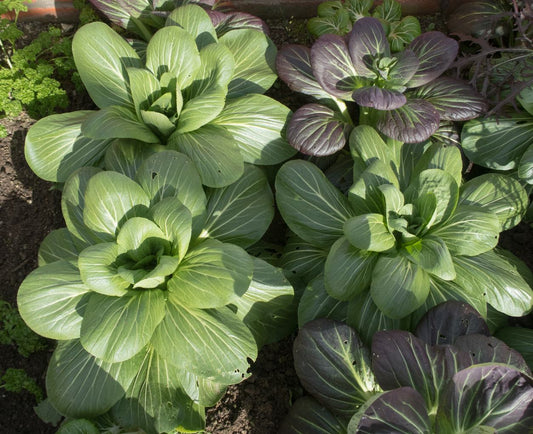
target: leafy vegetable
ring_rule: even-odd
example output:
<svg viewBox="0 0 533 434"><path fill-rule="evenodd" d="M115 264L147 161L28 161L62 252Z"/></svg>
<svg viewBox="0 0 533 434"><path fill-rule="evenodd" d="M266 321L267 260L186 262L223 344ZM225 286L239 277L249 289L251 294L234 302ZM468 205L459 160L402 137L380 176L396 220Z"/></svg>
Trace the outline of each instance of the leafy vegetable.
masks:
<svg viewBox="0 0 533 434"><path fill-rule="evenodd" d="M504 175L488 174L461 185L462 160L459 149L438 144L423 147L392 141L385 142L375 130L368 126L357 126L350 135L350 146L354 162L353 183L346 195L332 185L314 164L300 160L290 161L282 166L276 178L276 200L284 220L296 235L315 249L327 252L327 257L311 267L304 266L309 248L303 255L301 269L307 271L323 265L324 286L328 296L348 303L348 315L366 327L374 317L383 327L385 321L402 319L413 313L417 318L430 307L445 300L457 299L469 302L485 315L487 303L499 311L512 316L520 316L532 309L533 292L524 278L519 274L514 261L495 250L500 232L517 224L527 208L527 194L517 181ZM375 307L362 313L360 297L367 297ZM290 263L298 264L298 252L290 251ZM309 281L318 274L314 272L305 280Z"/></svg>
<svg viewBox="0 0 533 434"><path fill-rule="evenodd" d="M31 128L26 139L26 157L30 166L41 178L62 183L71 173L82 166L95 164L116 139L133 139L149 145L164 145L189 156L199 171L203 183L213 188L231 184L242 176L245 163L276 165L295 153L282 136L290 110L280 103L261 94L271 86L276 77L273 65L276 48L265 34L255 29L237 29L229 31L219 38L207 13L199 6L187 5L174 10L169 16L164 27L154 33L142 55L104 23L90 23L76 33L73 43L74 60L89 94L100 109L96 111L81 111L50 116L40 121Z"/></svg>
<svg viewBox="0 0 533 434"><path fill-rule="evenodd" d="M44 241L39 251L39 267L24 280L17 295L21 316L33 330L46 337L59 340L47 371L47 395L52 404L61 414L74 418L93 418L108 412L123 426L137 426L148 432L165 432L177 427L181 430L202 430L204 425L204 407L214 405L228 385L239 382L248 375L249 362L257 357L258 346L284 336L293 329L293 289L280 270L259 259L251 257L244 249L259 240L267 229L273 216L273 198L264 174L254 166L245 166L243 178L231 186L205 194L199 174L188 157L175 151L156 152L146 157L144 148L133 142L108 149L106 160L122 173L87 167L77 171L66 181L61 204L67 227L52 232ZM244 197L253 205L248 208L239 206Z"/></svg>
<svg viewBox="0 0 533 434"><path fill-rule="evenodd" d="M417 18L412 16L407 16L402 18L401 4L395 0L386 0L376 7L370 12L374 5L374 0L348 0L346 1L334 0L332 1L325 1L318 6L318 16L310 19L307 24L309 31L313 36L317 37L327 34L335 34L343 36L351 31L354 22L366 16L372 16L379 19L382 22L387 33L387 38L391 46L392 51L400 51L416 37L421 34L420 24Z"/></svg>
<svg viewBox="0 0 533 434"><path fill-rule="evenodd" d="M282 426L282 433L305 432L302 427L314 426L313 432L339 432L360 433L393 432L440 432L444 433L469 432L520 432L530 425L533 418L533 385L529 370L520 355L495 338L488 337L488 328L480 315L468 305L460 302L447 302L430 309L418 324L415 334L398 330L379 331L373 338L371 362L368 349L361 345L356 331L343 323L328 319L318 319L308 323L300 330L293 348L296 371L309 396L299 399L291 409ZM330 430L330 426L337 426L336 431Z"/></svg>
<svg viewBox="0 0 533 434"><path fill-rule="evenodd" d="M20 393L25 390L32 394L39 403L43 398L42 391L33 379L22 369L8 368L0 377L0 388L10 392Z"/></svg>
<svg viewBox="0 0 533 434"><path fill-rule="evenodd" d="M329 34L322 35L310 49L300 45L289 45L281 49L277 59L277 67L280 77L293 90L310 95L323 101L306 105L297 110L289 123L288 138L290 144L303 153L318 156L331 154L345 147L347 136L355 124L349 104L356 103L359 107L359 123L375 126L380 132L394 139L411 143L423 142L434 134L442 121L462 121L478 117L486 108L485 102L466 82L441 76L449 67L457 55L458 43L439 32L427 32L413 39L404 50L393 53L382 24L377 18L365 17L355 22L349 34L345 37Z"/></svg>

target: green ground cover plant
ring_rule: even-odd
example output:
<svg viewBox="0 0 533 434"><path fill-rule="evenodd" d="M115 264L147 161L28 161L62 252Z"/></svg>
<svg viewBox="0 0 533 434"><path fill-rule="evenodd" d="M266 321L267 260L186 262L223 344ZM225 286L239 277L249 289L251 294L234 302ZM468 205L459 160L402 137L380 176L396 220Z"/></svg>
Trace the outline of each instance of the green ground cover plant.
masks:
<svg viewBox="0 0 533 434"><path fill-rule="evenodd" d="M174 430L201 431L205 423L204 407L214 405L230 384L238 383L248 376L249 363L257 357L258 348L291 333L294 320L293 289L280 270L243 250L260 239L273 218L273 197L265 177L259 168L248 166L239 181L228 187L204 193L200 177L191 160L175 151L157 152L148 157L133 147L127 156L122 145L111 150L108 157L117 172L83 167L68 179L63 190L62 207L67 227L52 232L41 245L38 268L25 279L18 294L18 305L22 316L29 326L39 334L59 341L48 368L46 385L48 400L61 414L74 418L95 418L109 412L124 427L139 427L149 432L165 432Z"/></svg>

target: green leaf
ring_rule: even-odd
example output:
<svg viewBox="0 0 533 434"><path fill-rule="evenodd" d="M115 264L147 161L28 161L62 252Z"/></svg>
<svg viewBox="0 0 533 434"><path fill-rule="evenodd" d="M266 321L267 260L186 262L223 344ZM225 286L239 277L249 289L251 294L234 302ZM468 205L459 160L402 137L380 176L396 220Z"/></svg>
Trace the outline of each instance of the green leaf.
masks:
<svg viewBox="0 0 533 434"><path fill-rule="evenodd" d="M391 257L385 256L380 256L377 261L373 271L370 292L373 300L379 308L386 315L394 319L399 319L408 315L422 305L428 296L430 287L428 274L419 266L411 262L406 257L396 256Z"/></svg>
<svg viewBox="0 0 533 434"><path fill-rule="evenodd" d="M248 376L248 359L255 360L257 353L257 348L253 335L245 324L228 308L203 310L185 307L170 301L167 305L167 313L164 320L157 329L152 340L155 349L167 360L174 365L200 376L221 384L231 384L238 383Z"/></svg>
<svg viewBox="0 0 533 434"><path fill-rule="evenodd" d="M276 342L284 338L296 329L296 305L293 288L283 274L283 270L277 268L258 258L253 258L253 276L250 286L243 296L233 300L231 304L237 308L236 315L248 326L255 338L258 347Z"/></svg>
<svg viewBox="0 0 533 434"><path fill-rule="evenodd" d="M509 170L517 167L520 159L524 153L533 143L533 120L531 116L524 114L513 114L505 117L499 116L470 120L464 125L461 135L461 145L467 157L476 164L496 170Z"/></svg>
<svg viewBox="0 0 533 434"><path fill-rule="evenodd" d="M213 239L207 239L189 250L171 279L168 283L169 298L185 306L193 308L214 308L224 306L236 297L242 296L248 288L252 279L253 265L252 258L240 247L229 244L225 244Z"/></svg>
<svg viewBox="0 0 533 434"><path fill-rule="evenodd" d="M146 218L135 217L128 220L122 227L117 236L117 243L119 247L119 255L126 254L128 258L136 263L141 261L148 257L157 253L166 254L170 253L170 243L160 228L152 221Z"/></svg>
<svg viewBox="0 0 533 434"><path fill-rule="evenodd" d="M453 258L457 276L455 281L462 287L469 288L478 293L482 293L487 302L497 310L511 316L522 316L531 310L533 303L533 291L517 271L516 266L503 256L494 251L490 251L474 257L457 256Z"/></svg>
<svg viewBox="0 0 533 434"><path fill-rule="evenodd" d="M234 63L232 55L225 46L218 44L212 44L202 49L200 53L201 62L201 66L192 84L186 88L182 89L185 102L178 120L178 131L182 133L193 131L210 122L221 112L225 105L227 90L227 86L233 74Z"/></svg>
<svg viewBox="0 0 533 434"><path fill-rule="evenodd" d="M46 386L48 398L54 407L63 415L74 418L91 418L107 412L123 395L133 380L138 370L141 360L139 356L122 363L107 363L95 358L85 351L78 340L60 341L50 360L46 377Z"/></svg>
<svg viewBox="0 0 533 434"><path fill-rule="evenodd" d="M82 324L80 341L85 349L97 358L110 363L122 362L130 359L141 351L149 342L157 325L162 321L165 314L165 297L164 292L158 289L131 291L126 295L121 297L111 297L99 294L91 294Z"/></svg>
<svg viewBox="0 0 533 434"><path fill-rule="evenodd" d="M25 157L31 169L40 177L48 181L57 182L64 182L77 168L94 165L104 154L110 143L110 139L92 139L85 137L81 134L81 124L95 111L76 111L69 113L55 114L42 119L35 123L28 132L25 143Z"/></svg>
<svg viewBox="0 0 533 434"><path fill-rule="evenodd" d="M101 22L94 22L84 26L77 31L72 42L72 51L75 63L81 78L89 94L98 107L102 108L115 105L126 107L133 109L133 102L130 92L129 83L126 68L131 67L138 68L142 67L141 60L133 48L120 36L108 26Z"/></svg>
<svg viewBox="0 0 533 434"><path fill-rule="evenodd" d="M119 273L118 266L116 262L119 255L119 249L117 244L111 242L107 243L101 243L90 246L82 251L79 256L78 264L82 281L93 291L102 294L110 296L121 296L126 294L131 283L124 279Z"/></svg>
<svg viewBox="0 0 533 434"><path fill-rule="evenodd" d="M168 145L171 149L175 149L189 156L195 165L199 173L204 185L215 188L219 188L230 184L241 178L244 168L244 162L238 146L224 128L212 124L208 124L197 130L187 133L174 133L169 139Z"/></svg>
<svg viewBox="0 0 533 434"><path fill-rule="evenodd" d="M20 314L28 326L37 333L51 339L65 340L79 338L82 317L87 301L86 294L91 290L81 281L78 269L70 263L65 261L58 261L40 267L30 273L21 284L17 297L17 302Z"/></svg>
<svg viewBox="0 0 533 434"><path fill-rule="evenodd" d="M523 155L519 163L518 170L518 174L519 178L525 180L529 184L533 184L533 148L531 145Z"/></svg>
<svg viewBox="0 0 533 434"><path fill-rule="evenodd" d="M430 231L431 235L438 237L443 241L453 255L475 256L493 249L497 245L500 229L500 223L498 217L494 214L476 206L463 205L459 205L449 220L439 227L434 230Z"/></svg>
<svg viewBox="0 0 533 434"><path fill-rule="evenodd" d="M38 258L38 264L41 266L58 261L66 261L70 262L74 265L76 265L79 254L88 244L76 238L69 232L67 228L55 229L47 235L39 247Z"/></svg>
<svg viewBox="0 0 533 434"><path fill-rule="evenodd" d="M82 240L87 245L109 240L107 234L95 232L87 227L84 222L83 217L85 206L85 194L89 180L97 173L101 172L101 169L90 167L85 167L78 170L70 176L64 186L61 203L62 213L68 230L73 236Z"/></svg>
<svg viewBox="0 0 533 434"><path fill-rule="evenodd" d="M150 209L152 219L164 233L166 238L171 241L171 254L181 261L187 252L192 234L192 219L190 211L176 198L169 197L161 201Z"/></svg>
<svg viewBox="0 0 533 434"><path fill-rule="evenodd" d="M280 266L289 273L289 277L295 277L300 278L305 282L309 282L322 273L324 268L325 261L329 252L303 240L291 233L288 238L281 257Z"/></svg>
<svg viewBox="0 0 533 434"><path fill-rule="evenodd" d="M115 172L100 172L93 176L88 182L85 194L85 207L83 213L83 221L88 228L96 232L108 241L114 240L121 226L130 218L137 216L141 217L145 216L150 202L148 197L141 186L126 176Z"/></svg>
<svg viewBox="0 0 533 434"><path fill-rule="evenodd" d="M210 17L205 10L197 5L187 4L173 10L167 18L165 26L178 26L184 29L195 38L196 45L201 49L206 46L217 42L218 40L216 32Z"/></svg>
<svg viewBox="0 0 533 434"><path fill-rule="evenodd" d="M125 139L116 139L106 151L104 163L106 170L116 171L125 175L132 179L134 179L137 172L142 163L150 157L154 153L165 149L163 145L143 143L135 140Z"/></svg>
<svg viewBox="0 0 533 434"><path fill-rule="evenodd" d="M343 228L345 221L352 217L353 213L346 197L330 183L322 172L314 164L301 160L296 160L284 164L278 172L276 179L276 199L281 215L292 231L304 240L318 247L328 248L339 238L343 235Z"/></svg>
<svg viewBox="0 0 533 434"><path fill-rule="evenodd" d="M459 186L462 184L462 175L463 163L461 153L458 147L452 146L447 146L441 143L435 143L430 146L423 153L420 158L416 159L416 165L411 175L413 179L426 169L440 169L450 174Z"/></svg>
<svg viewBox="0 0 533 434"><path fill-rule="evenodd" d="M58 430L56 434L99 434L100 430L93 423L86 419L74 419L62 424Z"/></svg>
<svg viewBox="0 0 533 434"><path fill-rule="evenodd" d="M347 306L347 318L346 323L358 331L362 340L370 347L373 335L378 331L383 330L404 329L410 327L410 316L403 320L397 319L393 319L385 315L376 305L373 300L369 291L365 291L352 299Z"/></svg>
<svg viewBox="0 0 533 434"><path fill-rule="evenodd" d="M459 204L480 206L485 210L496 215L500 221L501 227L501 231L507 230L515 226L520 222L526 211L528 206L528 197L525 190L518 181L509 176L493 173L476 176L467 182L462 186L459 200Z"/></svg>
<svg viewBox="0 0 533 434"><path fill-rule="evenodd" d="M146 65L159 79L165 73L169 72L171 76L177 78L178 88L183 89L193 82L200 67L201 62L199 53L193 36L184 29L176 26L169 26L159 30L153 35L148 44L146 56Z"/></svg>
<svg viewBox="0 0 533 434"><path fill-rule="evenodd" d="M400 3L394 0L384 0L384 2L376 7L373 12L373 16L381 19L387 22L398 21L402 18L402 11Z"/></svg>
<svg viewBox="0 0 533 434"><path fill-rule="evenodd" d="M141 115L141 110L146 110L160 97L162 92L160 84L155 75L149 70L142 68L128 68L127 72L129 79L130 89L134 107L138 117Z"/></svg>
<svg viewBox="0 0 533 434"><path fill-rule="evenodd" d="M372 273L379 255L375 253L361 250L351 244L346 237L342 237L333 244L327 257L324 270L325 283L328 294L337 299L346 301L351 299L358 294L367 289L370 284L372 277Z"/></svg>
<svg viewBox="0 0 533 434"><path fill-rule="evenodd" d="M337 300L329 295L326 290L323 276L321 275L311 281L304 291L300 299L298 306L298 323L299 327L315 319L322 318L328 318L340 321L346 321L347 317L347 302Z"/></svg>
<svg viewBox="0 0 533 434"><path fill-rule="evenodd" d="M208 199L207 216L202 236L215 238L223 242L235 244L245 248L260 240L268 228L274 216L274 204L273 195L265 175L261 169L246 164L243 176L237 181L229 186L218 189L207 189L207 195Z"/></svg>
<svg viewBox="0 0 533 434"><path fill-rule="evenodd" d="M419 20L415 17L411 16L406 16L398 22L391 22L387 37L390 43L392 52L402 51L412 40L421 34L421 28Z"/></svg>
<svg viewBox="0 0 533 434"><path fill-rule="evenodd" d="M141 110L140 117L146 126L155 134L162 139L163 143L176 129L176 127L172 121L164 114L160 113L156 111L147 111Z"/></svg>
<svg viewBox="0 0 533 434"><path fill-rule="evenodd" d="M181 384L180 380L186 375L181 368L172 364L154 350L150 349L142 354L139 366L132 381L125 392L125 396L112 408L111 413L120 425L138 427L149 433L170 432L177 429L181 432L193 432L202 431L205 426L205 417L204 408L191 400L187 395Z"/></svg>
<svg viewBox="0 0 533 434"><path fill-rule="evenodd" d="M98 139L102 140L119 138L134 139L148 143L159 143L159 139L145 123L141 123L132 109L119 106L109 106L94 113L90 114L81 126L81 131L84 136L94 139Z"/></svg>
<svg viewBox="0 0 533 434"><path fill-rule="evenodd" d="M500 339L513 349L519 352L527 363L530 369L533 367L533 329L520 327L504 327L495 334L496 338Z"/></svg>
<svg viewBox="0 0 533 434"><path fill-rule="evenodd" d="M238 144L245 162L263 165L278 164L290 158L296 153L295 149L289 146L284 136L286 125L291 113L290 109L273 99L263 95L252 94L229 100L220 114L213 120L214 124L224 127Z"/></svg>
<svg viewBox="0 0 533 434"><path fill-rule="evenodd" d="M136 175L135 180L139 183L150 198L151 206L167 198L176 198L190 210L193 219L194 234L198 234L204 223L207 201L199 174L190 158L183 154L173 151L164 151L145 158Z"/></svg>
<svg viewBox="0 0 533 434"><path fill-rule="evenodd" d="M383 215L379 214L365 214L353 217L346 221L344 225L344 234L351 244L358 249L376 252L382 252L390 249L394 247L396 243L396 239L386 226Z"/></svg>
<svg viewBox="0 0 533 434"><path fill-rule="evenodd" d="M235 68L232 80L229 84L228 91L228 98L234 98L251 93L263 93L271 87L277 77L275 70L275 62L277 51L276 47L272 41L263 32L253 29L237 29L228 32L219 39L219 43L223 44L229 48L235 60Z"/></svg>
<svg viewBox="0 0 533 434"><path fill-rule="evenodd" d="M404 246L401 253L405 252L407 258L422 268L427 272L440 278L447 281L455 279L455 272L450 251L445 241L437 236L430 235L423 238L415 243Z"/></svg>
<svg viewBox="0 0 533 434"><path fill-rule="evenodd" d="M429 228L447 220L453 213L457 205L459 194L459 187L453 177L442 169L426 169L419 174L410 185L405 193L406 201L412 203L423 202L426 195L434 195L436 199L436 208L431 220L425 223L425 227Z"/></svg>
<svg viewBox="0 0 533 434"><path fill-rule="evenodd" d="M368 165L377 159L388 165L392 162L396 162L396 154L395 150L390 144L386 143L375 129L368 125L357 125L352 131L349 138L350 150L353 156L362 158L367 165Z"/></svg>

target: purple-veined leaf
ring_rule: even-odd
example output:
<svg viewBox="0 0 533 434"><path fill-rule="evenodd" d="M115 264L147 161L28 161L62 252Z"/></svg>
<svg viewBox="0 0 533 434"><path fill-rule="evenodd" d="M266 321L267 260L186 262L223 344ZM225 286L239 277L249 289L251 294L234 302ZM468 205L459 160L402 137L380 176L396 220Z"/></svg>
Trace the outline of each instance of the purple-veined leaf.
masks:
<svg viewBox="0 0 533 434"><path fill-rule="evenodd" d="M353 100L359 105L365 107L370 107L379 110L393 110L402 107L407 101L405 96L400 92L395 90L380 88L376 86L372 86L370 87L365 87L355 90L352 95Z"/></svg>
<svg viewBox="0 0 533 434"><path fill-rule="evenodd" d="M138 19L145 13L154 11L153 2L149 0L89 0L92 5L100 12L106 16L112 23L129 30L135 30L134 22L133 18Z"/></svg>
<svg viewBox="0 0 533 434"><path fill-rule="evenodd" d="M412 143L422 142L428 139L439 127L440 116L436 109L429 102L419 99L408 100L406 104L397 109L386 111L378 111L376 126L379 131L392 138L403 142Z"/></svg>
<svg viewBox="0 0 533 434"><path fill-rule="evenodd" d="M457 337L454 345L460 350L470 354L475 364L490 363L502 363L520 370L531 376L531 372L525 360L519 352L511 348L497 337L475 334L468 334Z"/></svg>
<svg viewBox="0 0 533 434"><path fill-rule="evenodd" d="M411 387L421 394L430 409L438 403L440 394L449 379L458 371L472 365L472 360L467 353L463 353L453 348L447 347L432 347L410 333L402 330L377 331L372 338L372 368L375 376L381 387L385 390L391 390L400 387Z"/></svg>
<svg viewBox="0 0 533 434"><path fill-rule="evenodd" d="M397 62L390 70L387 82L397 86L402 86L406 84L413 76L416 72L419 66L419 61L415 53L411 50L405 50L397 55Z"/></svg>
<svg viewBox="0 0 533 434"><path fill-rule="evenodd" d="M455 375L442 396L437 414L437 432L466 432L473 428L481 426L487 426L495 428L498 433L512 434L517 433L526 433L533 424L533 379L516 369L507 366L497 365L476 365L459 372Z"/></svg>
<svg viewBox="0 0 533 434"><path fill-rule="evenodd" d="M453 345L458 337L466 335L475 334L488 336L490 334L488 326L481 315L473 308L468 304L460 301L450 300L435 307L428 311L419 322L415 331L415 335L429 345Z"/></svg>
<svg viewBox="0 0 533 434"><path fill-rule="evenodd" d="M330 155L342 149L345 145L350 127L347 122L341 119L341 115L333 110L323 105L317 104L307 104L297 110L289 121L287 132L287 139L290 145L304 154L318 156Z"/></svg>
<svg viewBox="0 0 533 434"><path fill-rule="evenodd" d="M430 82L447 70L457 55L458 49L458 43L440 32L433 31L424 33L416 38L409 44L408 49L412 50L418 57L420 64L418 70L408 83L408 87L417 87Z"/></svg>
<svg viewBox="0 0 533 434"><path fill-rule="evenodd" d="M509 31L512 20L504 3L490 1L479 1L458 3L458 7L449 16L447 20L447 25L448 31L452 34L468 34L478 38L488 40L496 36L500 37L497 31Z"/></svg>
<svg viewBox="0 0 533 434"><path fill-rule="evenodd" d="M296 372L305 389L316 399L337 415L350 417L354 413L354 409L361 405L378 390L370 366L370 352L362 343L354 329L340 322L328 319L318 319L304 325L294 342L293 351Z"/></svg>
<svg viewBox="0 0 533 434"><path fill-rule="evenodd" d="M478 117L486 111L488 106L486 100L471 86L465 81L449 77L440 77L416 89L411 95L415 98L423 99L430 102L440 114L441 120L460 121L464 121Z"/></svg>
<svg viewBox="0 0 533 434"><path fill-rule="evenodd" d="M360 86L356 71L352 62L345 38L337 35L329 34L325 34L316 41L311 48L310 56L313 74L323 89L333 96L346 100L351 99L351 92Z"/></svg>
<svg viewBox="0 0 533 434"><path fill-rule="evenodd" d="M351 420L348 427L348 432L362 434L391 433L407 433L428 434L431 432L428 412L423 399L419 393L410 387L403 387L398 389L382 393L360 410Z"/></svg>
<svg viewBox="0 0 533 434"><path fill-rule="evenodd" d="M357 75L370 78L375 78L376 74L368 67L372 67L374 58L390 57L390 47L383 27L381 23L378 19L370 17L363 17L354 23L354 25L348 36L348 47L352 62Z"/></svg>
<svg viewBox="0 0 533 434"><path fill-rule="evenodd" d="M239 29L256 29L269 36L269 29L266 23L258 17L247 13L234 11L228 13L224 13L216 10L207 10L208 15L209 15L219 37L232 30Z"/></svg>
<svg viewBox="0 0 533 434"><path fill-rule="evenodd" d="M276 60L276 68L279 76L288 86L291 90L313 96L317 98L330 98L329 94L323 90L313 74L311 63L311 49L305 46L294 44L290 44L282 47L279 51Z"/></svg>

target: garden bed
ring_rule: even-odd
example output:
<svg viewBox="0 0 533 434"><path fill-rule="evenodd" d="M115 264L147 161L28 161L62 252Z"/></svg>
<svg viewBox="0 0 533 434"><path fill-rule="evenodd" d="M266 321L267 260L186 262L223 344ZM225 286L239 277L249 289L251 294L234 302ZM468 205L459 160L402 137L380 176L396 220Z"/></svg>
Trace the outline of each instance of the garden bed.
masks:
<svg viewBox="0 0 533 434"><path fill-rule="evenodd" d="M37 265L37 251L44 237L52 230L63 226L60 204L60 192L52 188L52 184L43 181L36 177L26 164L24 157L24 141L28 128L35 122L25 114L16 118L0 120L0 124L7 128L8 136L0 141L0 238L2 244L0 260L0 271L4 277L1 294L1 298L15 306L17 290L23 280ZM214 433L268 434L275 433L294 400L304 393L293 369L292 350L293 335L281 342L264 347L251 369L252 376L240 384L230 387L222 400L207 412L207 432ZM0 432L11 433L53 433L57 429L40 420L34 413L35 397L28 392L13 393L0 389ZM47 349L33 354L28 358L22 357L13 345L0 345L0 373L9 367L23 369L44 391L44 377L49 358L53 349L51 343ZM533 232L528 224L522 223L515 228L502 234L500 241L501 246L511 251L533 268ZM308 43L303 20L269 20L273 39L278 47L287 42ZM292 108L297 108L299 103L298 97L279 81L268 94ZM73 105L70 110L91 107L86 97L79 95L71 99ZM440 14L424 17L424 22L434 24L437 29L444 28Z"/></svg>

